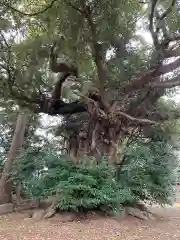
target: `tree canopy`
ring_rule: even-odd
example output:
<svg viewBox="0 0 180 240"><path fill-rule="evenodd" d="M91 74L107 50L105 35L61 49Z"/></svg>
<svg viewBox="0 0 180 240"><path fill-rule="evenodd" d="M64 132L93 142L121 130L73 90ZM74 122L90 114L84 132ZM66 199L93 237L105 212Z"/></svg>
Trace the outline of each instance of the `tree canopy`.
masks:
<svg viewBox="0 0 180 240"><path fill-rule="evenodd" d="M77 1L57 0L36 3L30 0L25 2L19 1L1 1L1 26L0 37L1 43L0 66L1 86L2 91L1 99L8 101L23 107L28 108L35 113L45 113L49 115L64 115L64 124L68 131L73 128L69 145L73 146L74 137L71 137L75 134L80 147L81 143L85 137L87 143L91 145L91 151L97 144L97 139L103 139L103 147L96 148L96 152L102 153L105 144L112 145L107 151L112 155L118 140L124 138L123 136L132 135L136 128L143 129L145 135L144 127L151 125L156 127L164 121L179 119L179 108L174 106L166 112L162 98L172 90L179 86L179 70L180 62L179 51L180 35L179 31L180 7L179 1L164 1L150 0L145 2L132 0L124 1L89 1L81 0ZM143 34L148 34L150 42L145 41ZM92 129L87 133L84 129ZM91 136L88 142L87 135ZM56 83L52 84L56 77ZM77 136L82 139L78 141Z"/></svg>
<svg viewBox="0 0 180 240"><path fill-rule="evenodd" d="M145 117L152 120L159 120L162 116L152 109L157 100L165 94L166 90L179 85L178 67L180 63L179 56L179 5L178 1L167 2L154 0L145 2L132 1L97 1L73 1L48 1L44 3L40 1L38 5L31 1L24 3L20 1L1 1L1 70L2 86L5 90L6 95L10 94L21 105L28 105L33 109L34 105L38 107L37 112L46 112L47 108L41 109L40 104L42 92L51 91L52 77L48 64L50 47L56 41L60 49L60 53L64 61L68 59L77 65L79 76L78 80L81 84L76 95L83 95L89 91L90 86L96 88L104 103L112 106L112 102L117 101L120 107L119 114L128 120L134 120ZM149 45L143 41L142 36L137 35L138 29L150 32L154 45ZM151 105L151 109L143 110L147 105ZM131 108L136 109L136 114L132 114ZM78 104L84 101L78 100ZM61 108L57 111L61 114ZM176 113L174 117L178 117L177 111ZM167 115L162 118L168 119Z"/></svg>

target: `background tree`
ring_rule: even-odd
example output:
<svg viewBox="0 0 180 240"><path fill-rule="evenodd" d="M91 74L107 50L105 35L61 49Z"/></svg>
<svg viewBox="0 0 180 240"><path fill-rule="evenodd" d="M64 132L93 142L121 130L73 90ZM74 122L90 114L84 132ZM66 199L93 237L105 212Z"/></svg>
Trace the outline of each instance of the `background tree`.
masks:
<svg viewBox="0 0 180 240"><path fill-rule="evenodd" d="M20 154L23 154L23 150L25 150L30 147L32 136L34 136L34 141L38 139L33 133L35 132L34 125L38 126L36 122L32 115L28 120L28 113L19 113L16 108L13 110L11 105L7 105L6 110L3 107L1 110L1 155L0 153L1 172L0 186L1 186L0 202L3 203L12 202L12 194L15 190L18 184L11 181L11 173L13 165L14 160L18 158Z"/></svg>
<svg viewBox="0 0 180 240"><path fill-rule="evenodd" d="M0 203L8 203L12 201L11 196L12 198L11 192L12 194L12 183L10 179L11 175L12 168L12 164L15 159L20 152L21 152L24 140L24 136L27 118L28 117L24 114L20 113L17 119L16 127L12 141L11 146L9 150L7 158L4 165L3 170L1 174L0 185L0 193L1 191L0 198Z"/></svg>

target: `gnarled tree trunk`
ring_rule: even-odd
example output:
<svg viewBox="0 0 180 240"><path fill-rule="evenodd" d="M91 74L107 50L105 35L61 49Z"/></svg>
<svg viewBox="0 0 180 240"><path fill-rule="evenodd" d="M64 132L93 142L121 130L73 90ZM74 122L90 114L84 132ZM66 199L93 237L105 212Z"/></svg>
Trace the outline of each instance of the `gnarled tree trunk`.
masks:
<svg viewBox="0 0 180 240"><path fill-rule="evenodd" d="M107 109L102 110L101 103L96 102L95 104L91 102L92 103L87 103L88 107L88 114L83 118L81 114L77 120L76 118L76 126L74 126L74 132L70 134L68 141L66 143L66 147L70 156L77 162L87 156L92 156L100 160L104 155L108 156L109 161L114 164L117 165L121 164L123 157L123 150L127 143L127 140L133 137L139 130L139 123L143 128L143 125L154 125L156 122L146 119L133 117L125 113L121 110L122 108L116 103L113 104ZM71 119L68 123L71 124Z"/></svg>
<svg viewBox="0 0 180 240"><path fill-rule="evenodd" d="M8 203L12 202L12 182L10 179L12 167L13 162L21 151L24 139L25 127L26 127L27 119L27 114L23 113L20 113L18 116L16 124L16 126L10 149L8 153L6 162L5 162L3 171L1 176L0 183L0 204Z"/></svg>
<svg viewBox="0 0 180 240"><path fill-rule="evenodd" d="M103 155L107 155L109 159L113 164L117 164L120 158L118 155L118 145L124 137L124 131L123 127L129 122L122 117L118 115L117 109L112 106L107 113L106 109L103 111L98 105L94 106L88 103L88 108L87 118L79 121L79 126L75 128L75 132L71 135L69 139L66 143L66 147L69 151L69 155L76 161L82 160L85 156L92 156L98 159L101 159Z"/></svg>

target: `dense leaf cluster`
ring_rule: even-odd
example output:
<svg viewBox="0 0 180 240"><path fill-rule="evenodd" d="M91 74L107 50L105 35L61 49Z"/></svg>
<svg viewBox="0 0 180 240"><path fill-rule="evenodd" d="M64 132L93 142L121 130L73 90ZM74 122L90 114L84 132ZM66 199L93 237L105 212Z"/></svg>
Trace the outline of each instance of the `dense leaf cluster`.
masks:
<svg viewBox="0 0 180 240"><path fill-rule="evenodd" d="M42 151L36 154L32 152L28 152L20 159L16 163L14 167L13 176L14 180L23 182L24 191L29 197L37 199L45 199L52 195L58 197L58 205L59 209L67 211L86 211L90 209L96 209L108 212L114 212L122 210L125 206L137 206L143 202L163 204L171 204L174 199L174 188L176 181L175 175L176 165L176 159L171 146L164 142L155 142L149 143L139 142L131 145L126 152L122 165L118 169L109 164L105 156L99 164L92 159L87 159L86 163L75 165L65 155L58 155L49 151Z"/></svg>

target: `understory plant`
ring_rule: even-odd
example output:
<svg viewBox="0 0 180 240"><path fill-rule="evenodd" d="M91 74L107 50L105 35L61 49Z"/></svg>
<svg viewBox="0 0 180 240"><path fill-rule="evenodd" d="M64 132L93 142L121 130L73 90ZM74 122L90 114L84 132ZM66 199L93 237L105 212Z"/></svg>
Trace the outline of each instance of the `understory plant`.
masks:
<svg viewBox="0 0 180 240"><path fill-rule="evenodd" d="M64 155L59 155L52 151L44 150L36 154L31 151L26 152L24 156L19 159L14 166L13 176L14 180L22 182L24 191L28 197L41 200L46 199L50 196L55 196L57 199L57 205L60 210L65 211L76 211L85 212L89 210L100 210L109 213L119 212L128 206L137 207L141 204L149 203L168 204L172 204L174 200L174 192L176 181L175 173L176 167L176 157L170 144L159 141L148 143L142 141L131 144L126 151L122 162L119 167L111 165L105 156L98 162L93 158L87 158L82 164L74 164L68 156Z"/></svg>

